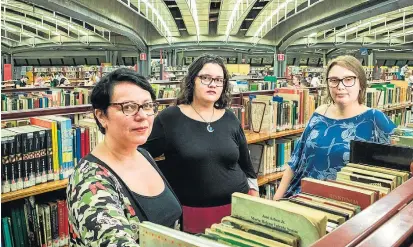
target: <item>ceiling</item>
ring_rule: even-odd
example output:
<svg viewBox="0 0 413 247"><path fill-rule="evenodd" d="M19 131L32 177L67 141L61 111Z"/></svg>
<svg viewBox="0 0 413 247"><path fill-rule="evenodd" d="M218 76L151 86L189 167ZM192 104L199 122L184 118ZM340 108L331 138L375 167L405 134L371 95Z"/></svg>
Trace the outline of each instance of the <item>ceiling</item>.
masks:
<svg viewBox="0 0 413 247"><path fill-rule="evenodd" d="M57 0L1 0L1 27L2 47L10 49L44 47L67 47L74 46L97 47L110 50L117 47L137 49L129 36L136 35L145 40L146 46L173 48L182 48L183 44L191 49L204 46L213 47L230 47L234 49L241 43L240 49L273 51L272 47L281 45L290 49L319 50L335 48L350 48L369 47L379 49L413 47L413 0L372 0L368 1L354 0L341 1L329 0L122 0L79 0L75 1ZM95 13L112 12L110 16L103 15L87 22L79 18L79 7ZM140 18L153 27L154 33L141 25ZM123 32L118 26L125 26L132 30L133 34ZM67 4L78 4L76 8L58 8ZM383 6L375 13L370 9L375 6ZM340 4L342 9L335 10L334 4ZM363 17L351 16L357 12ZM296 38L297 33L304 34Z"/></svg>

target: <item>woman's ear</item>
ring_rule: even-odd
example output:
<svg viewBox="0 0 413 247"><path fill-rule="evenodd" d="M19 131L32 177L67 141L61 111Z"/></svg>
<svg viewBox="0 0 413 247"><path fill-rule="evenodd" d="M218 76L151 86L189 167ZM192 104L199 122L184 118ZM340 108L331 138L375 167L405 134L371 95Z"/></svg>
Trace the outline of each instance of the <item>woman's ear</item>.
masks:
<svg viewBox="0 0 413 247"><path fill-rule="evenodd" d="M105 113L100 109L95 109L94 113L99 122L102 126L102 127L106 129L107 127L107 117Z"/></svg>

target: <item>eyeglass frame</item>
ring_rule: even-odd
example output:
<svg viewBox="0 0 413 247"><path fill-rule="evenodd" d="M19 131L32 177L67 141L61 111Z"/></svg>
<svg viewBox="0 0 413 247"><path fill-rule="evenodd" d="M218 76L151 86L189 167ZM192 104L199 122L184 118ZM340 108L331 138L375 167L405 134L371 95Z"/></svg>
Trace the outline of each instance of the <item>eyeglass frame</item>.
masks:
<svg viewBox="0 0 413 247"><path fill-rule="evenodd" d="M208 75L209 76L211 77L211 80L209 83L205 84L202 79L201 77L206 76L208 76L206 75L197 75L196 78L197 76L200 80L200 82L204 85L209 86L213 83L211 82L215 82L216 87L224 87L225 82L225 78L212 78L212 76ZM217 80L219 79L222 79L223 80L222 85L217 84Z"/></svg>
<svg viewBox="0 0 413 247"><path fill-rule="evenodd" d="M327 78L327 85L331 88L337 88L340 84L340 83L344 85L342 86L349 87L353 87L356 83L356 79L359 77L355 76L348 76L344 77L342 79L336 78L333 79L337 79L339 81L336 86L330 86L329 82L330 78ZM350 86L346 86L344 83L344 79L349 78L349 77L353 78L353 84Z"/></svg>
<svg viewBox="0 0 413 247"><path fill-rule="evenodd" d="M154 116L158 111L159 103L157 102L152 101L150 102L146 102L142 104L138 104L138 103L131 101L127 101L129 102L123 102L121 103L117 102L113 102L109 103L109 106L114 105L120 105L121 107L122 113L126 116L136 116L142 108L143 111L143 105L150 103L156 104L155 105L154 110L154 114L152 114L148 115L148 114L144 112L147 116ZM138 105L138 109L136 113L132 115L127 115L124 111L124 104L129 104L127 103L132 103L136 105Z"/></svg>

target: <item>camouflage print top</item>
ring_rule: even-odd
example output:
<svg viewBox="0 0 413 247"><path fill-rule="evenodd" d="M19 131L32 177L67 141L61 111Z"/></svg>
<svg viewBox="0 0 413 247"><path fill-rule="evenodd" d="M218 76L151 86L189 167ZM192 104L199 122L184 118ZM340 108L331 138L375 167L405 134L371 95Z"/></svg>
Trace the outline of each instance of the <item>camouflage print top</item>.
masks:
<svg viewBox="0 0 413 247"><path fill-rule="evenodd" d="M76 167L69 180L69 184L67 188L67 201L69 213L69 227L71 242L71 246L119 246L126 247L139 246L137 242L138 238L138 230L139 220L132 206L131 202L125 194L119 181L114 174L102 165L90 161L86 159L82 159Z"/></svg>

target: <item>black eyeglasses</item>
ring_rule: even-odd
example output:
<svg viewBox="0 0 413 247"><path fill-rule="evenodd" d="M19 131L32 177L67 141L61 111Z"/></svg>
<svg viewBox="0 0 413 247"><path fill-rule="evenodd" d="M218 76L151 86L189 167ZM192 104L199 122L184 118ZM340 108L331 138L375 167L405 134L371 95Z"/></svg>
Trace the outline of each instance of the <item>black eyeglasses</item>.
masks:
<svg viewBox="0 0 413 247"><path fill-rule="evenodd" d="M209 86L214 81L217 87L222 87L224 83L224 78L213 78L209 75L199 75L198 78L200 78L202 84Z"/></svg>
<svg viewBox="0 0 413 247"><path fill-rule="evenodd" d="M354 76L348 76L341 79L334 77L327 78L328 83L329 87L339 87L337 86L341 83L340 82L346 87L351 87L355 85L356 79L358 77Z"/></svg>
<svg viewBox="0 0 413 247"><path fill-rule="evenodd" d="M110 103L110 105L120 105L123 113L127 116L134 116L138 113L141 108L147 116L151 116L157 113L158 109L158 103L156 102L148 102L143 104L139 104L134 102L125 102L121 103Z"/></svg>

